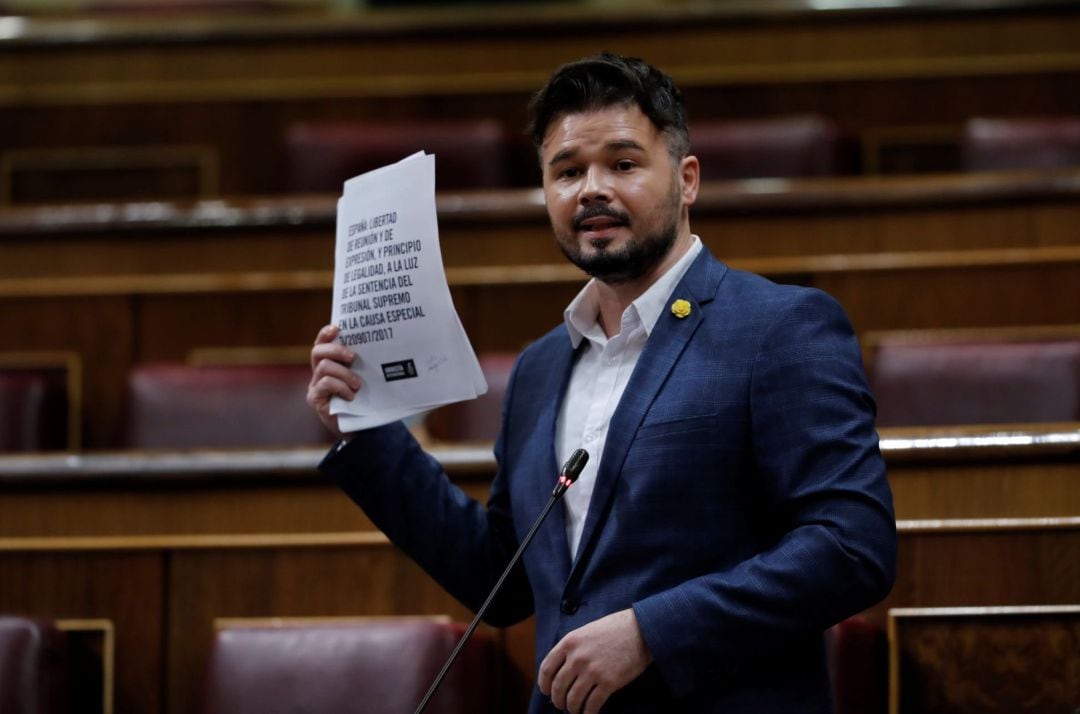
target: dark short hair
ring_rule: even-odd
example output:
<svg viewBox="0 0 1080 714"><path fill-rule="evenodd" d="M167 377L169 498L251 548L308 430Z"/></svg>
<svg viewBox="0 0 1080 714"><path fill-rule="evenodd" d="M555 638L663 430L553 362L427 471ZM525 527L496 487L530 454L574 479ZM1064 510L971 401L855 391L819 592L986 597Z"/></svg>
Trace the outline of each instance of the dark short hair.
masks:
<svg viewBox="0 0 1080 714"><path fill-rule="evenodd" d="M598 110L622 104L636 104L657 129L668 135L668 144L672 157L677 160L685 156L690 148L686 115L681 92L668 75L640 59L605 52L560 66L552 75L548 82L532 99L529 106L530 120L528 132L539 150L551 121L564 114Z"/></svg>

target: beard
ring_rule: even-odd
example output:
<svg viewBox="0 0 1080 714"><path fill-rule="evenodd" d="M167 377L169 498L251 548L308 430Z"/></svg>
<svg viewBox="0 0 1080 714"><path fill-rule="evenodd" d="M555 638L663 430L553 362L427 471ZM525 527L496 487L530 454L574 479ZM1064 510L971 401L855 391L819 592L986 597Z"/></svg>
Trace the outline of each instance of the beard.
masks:
<svg viewBox="0 0 1080 714"><path fill-rule="evenodd" d="M634 232L629 240L619 248L609 249L610 239L596 239L591 244L594 252L585 255L577 235L583 221L598 217L608 217L623 226L633 228L629 214L615 210L604 204L595 204L584 209L574 218L570 233L555 231L558 245L568 260L592 277L609 285L623 284L639 279L660 263L668 255L678 236L679 220L679 194L677 188L672 194L669 201L659 212L657 224L642 234Z"/></svg>

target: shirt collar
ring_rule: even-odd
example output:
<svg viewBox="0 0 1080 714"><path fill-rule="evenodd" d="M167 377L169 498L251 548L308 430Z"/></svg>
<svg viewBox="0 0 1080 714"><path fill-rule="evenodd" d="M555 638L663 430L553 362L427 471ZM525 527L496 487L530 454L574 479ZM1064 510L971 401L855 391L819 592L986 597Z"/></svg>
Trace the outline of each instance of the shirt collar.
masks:
<svg viewBox="0 0 1080 714"><path fill-rule="evenodd" d="M698 236L693 235L691 245L687 252L628 307L626 311L635 310L647 334L650 334L663 311L669 296L702 249L702 244ZM598 330L599 304L595 279L591 279L569 304L564 312L564 320L573 348L577 348L586 336L592 336Z"/></svg>

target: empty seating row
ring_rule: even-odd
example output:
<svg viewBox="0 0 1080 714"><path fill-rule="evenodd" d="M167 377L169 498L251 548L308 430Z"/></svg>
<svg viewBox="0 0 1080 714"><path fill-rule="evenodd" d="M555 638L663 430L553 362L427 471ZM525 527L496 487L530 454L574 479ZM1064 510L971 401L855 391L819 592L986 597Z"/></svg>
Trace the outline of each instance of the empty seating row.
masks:
<svg viewBox="0 0 1080 714"><path fill-rule="evenodd" d="M287 129L285 141L286 190L294 192L330 192L339 190L344 179L423 150L437 154L437 185L444 190L492 188L537 184L535 157L520 137L492 118L468 121L430 121L302 123ZM839 175L856 172L854 141L834 122L818 115L697 122L690 127L691 151L700 158L703 181L771 177L806 177ZM1080 166L1080 117L1044 118L974 118L965 123L961 137L961 153L965 170L1040 169Z"/></svg>
<svg viewBox="0 0 1080 714"><path fill-rule="evenodd" d="M192 364L167 362L139 365L129 373L123 446L142 449L249 448L327 444L330 435L304 401L311 372L305 363ZM61 367L27 365L0 367L0 453L78 449L70 422L78 423L78 397L72 397L71 375ZM426 425L417 425L418 430L440 441L488 441L498 431L502 397L516 355L498 353L482 355L480 359L490 390L477 400L448 406L431 415Z"/></svg>
<svg viewBox="0 0 1080 714"><path fill-rule="evenodd" d="M913 711L983 712L990 701L1002 710L1065 711L1074 704L1080 672L1069 663L1080 638L1080 606L1034 607L893 609L888 613L889 643L881 629L862 617L851 617L826 631L826 653L837 714L868 714ZM247 625L217 629L207 681L205 714L273 714L302 710L314 713L412 712L463 630L460 624L434 618L404 618L342 623ZM474 636L426 711L435 712L498 712L497 687L499 667L497 650L490 635L482 629Z"/></svg>
<svg viewBox="0 0 1080 714"><path fill-rule="evenodd" d="M1041 327L870 333L863 337L867 369L878 406L879 427L1080 421L1080 326ZM330 436L304 402L310 373L298 347L291 363L160 363L139 365L129 374L124 446L131 448L190 448L299 446L326 444ZM55 450L79 447L70 437L77 432L77 390L71 388L72 377L59 368L0 367L0 452ZM443 442L493 441L499 430L502 400L516 355L509 353L490 353L479 356L490 390L480 398L434 410L413 427L424 437Z"/></svg>
<svg viewBox="0 0 1080 714"><path fill-rule="evenodd" d="M130 374L126 436L127 447L138 448L258 447L325 444L330 437L327 431L305 402L311 369L305 364L188 365L167 363L142 365ZM429 414L415 429L424 436L439 441L492 441L499 428L502 399L516 355L510 353L480 354L480 362L490 389L478 399L447 406Z"/></svg>
<svg viewBox="0 0 1080 714"><path fill-rule="evenodd" d="M220 628L216 633L207 681L205 714L283 714L300 710L317 714L413 712L465 628L460 624L430 618L379 619L346 624L330 622L259 625ZM870 714L884 710L886 678L884 633L857 616L830 628L826 637L829 667L839 714ZM498 699L499 662L493 638L483 630L478 630L451 669L425 712L477 714L500 711Z"/></svg>
<svg viewBox="0 0 1080 714"><path fill-rule="evenodd" d="M872 388L878 405L877 421L878 427L1014 423L1068 422L1080 420L1080 329L1056 326L989 330L933 330L869 333L862 339Z"/></svg>
<svg viewBox="0 0 1080 714"><path fill-rule="evenodd" d="M217 622L203 689L203 714L271 714L302 711L318 714L412 713L465 631L464 625L442 617L392 617L384 618L303 618ZM87 691L78 683L78 660L66 634L51 621L21 616L0 616L0 714L57 714L78 711L100 711L100 701L72 701L73 696ZM839 714L862 714L882 710L885 693L884 634L861 618L850 618L827 631L827 654ZM482 628L474 633L425 710L434 714L492 714L512 706L506 678L507 661L491 631Z"/></svg>
<svg viewBox="0 0 1080 714"><path fill-rule="evenodd" d="M339 191L346 178L388 164L421 150L437 154L436 185L442 190L487 189L518 185L538 186L539 177L535 153L523 136L493 119L458 121L409 121L305 122L287 128L284 143L286 191L301 193ZM801 177L843 174L844 137L836 124L819 116L794 116L760 120L700 122L691 128L692 151L701 159L704 180L768 177Z"/></svg>

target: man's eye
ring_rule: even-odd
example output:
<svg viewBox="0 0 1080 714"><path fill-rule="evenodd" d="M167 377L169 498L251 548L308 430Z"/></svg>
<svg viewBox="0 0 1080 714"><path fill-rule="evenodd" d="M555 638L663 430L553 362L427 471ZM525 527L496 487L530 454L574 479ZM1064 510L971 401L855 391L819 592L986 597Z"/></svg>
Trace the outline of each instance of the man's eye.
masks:
<svg viewBox="0 0 1080 714"><path fill-rule="evenodd" d="M580 170L575 167L568 167L559 171L559 178L574 178L580 175Z"/></svg>
<svg viewBox="0 0 1080 714"><path fill-rule="evenodd" d="M633 169L636 165L633 161L626 159L616 162L616 169L619 171L628 171Z"/></svg>

